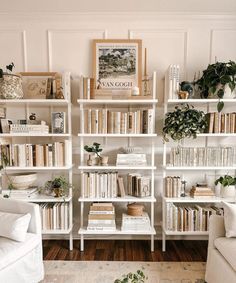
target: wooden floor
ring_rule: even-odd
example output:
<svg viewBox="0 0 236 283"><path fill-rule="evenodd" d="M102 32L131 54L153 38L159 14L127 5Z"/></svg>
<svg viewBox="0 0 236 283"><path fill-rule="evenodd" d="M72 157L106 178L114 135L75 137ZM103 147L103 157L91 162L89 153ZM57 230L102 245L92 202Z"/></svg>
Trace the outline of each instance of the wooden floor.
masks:
<svg viewBox="0 0 236 283"><path fill-rule="evenodd" d="M182 240L174 241L167 241L167 247L166 252L162 252L161 247L161 241L155 241L155 252L150 252L150 241L141 241L121 240L117 241L109 240L89 240L85 241L85 251L80 253L79 246L79 241L74 241L74 251L68 251L68 241L54 240L44 240L43 244L44 254L44 260L65 260L88 261L92 260L103 261L206 261L207 251L207 241L187 241L189 240L181 241Z"/></svg>

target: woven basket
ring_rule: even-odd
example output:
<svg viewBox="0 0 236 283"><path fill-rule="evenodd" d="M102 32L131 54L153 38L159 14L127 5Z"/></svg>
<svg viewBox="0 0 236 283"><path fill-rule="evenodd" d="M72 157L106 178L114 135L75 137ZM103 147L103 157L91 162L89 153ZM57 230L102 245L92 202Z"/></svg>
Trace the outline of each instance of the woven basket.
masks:
<svg viewBox="0 0 236 283"><path fill-rule="evenodd" d="M143 212L144 206L140 204L134 203L130 204L128 204L127 207L127 214L131 216L142 216L143 214Z"/></svg>
<svg viewBox="0 0 236 283"><path fill-rule="evenodd" d="M3 74L3 78L1 79L0 80L0 98L3 99L21 99L23 98L22 79L21 77L16 75L10 74Z"/></svg>

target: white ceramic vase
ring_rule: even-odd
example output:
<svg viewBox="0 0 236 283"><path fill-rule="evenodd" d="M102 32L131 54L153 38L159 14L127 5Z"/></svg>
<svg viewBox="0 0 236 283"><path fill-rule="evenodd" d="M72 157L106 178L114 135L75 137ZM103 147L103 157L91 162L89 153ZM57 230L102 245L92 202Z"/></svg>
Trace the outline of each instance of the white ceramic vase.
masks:
<svg viewBox="0 0 236 283"><path fill-rule="evenodd" d="M234 198L235 196L235 185L230 185L232 186L221 186L221 197L224 198Z"/></svg>

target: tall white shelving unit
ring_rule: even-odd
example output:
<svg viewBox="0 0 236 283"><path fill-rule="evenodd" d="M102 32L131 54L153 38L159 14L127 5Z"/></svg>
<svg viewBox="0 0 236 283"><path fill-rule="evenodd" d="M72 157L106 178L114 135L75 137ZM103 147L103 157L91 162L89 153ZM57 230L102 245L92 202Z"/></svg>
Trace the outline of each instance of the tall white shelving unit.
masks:
<svg viewBox="0 0 236 283"><path fill-rule="evenodd" d="M61 173L67 176L69 183L72 184L72 136L71 113L71 102L70 79L70 73L64 73L62 78L63 90L65 99L20 99L16 100L14 99L10 100L0 99L0 106L5 106L8 112L10 108L15 107L23 109L26 118L29 117L32 108L37 111L37 108L43 109L43 112L50 117L52 112L57 109L63 109L66 113L67 132L64 134L54 134L50 133L46 134L28 134L24 133L10 134L0 133L0 140L5 139L11 140L11 143L38 143L38 139L46 143L49 142L51 143L58 140L62 141L66 139L70 141L70 148L68 154L66 157L66 162L65 166L59 167L6 167L5 171L10 173L19 172L38 172L42 174L50 174L52 177ZM69 249L73 251L73 240L72 231L73 225L72 188L70 188L68 196L57 198L50 196L40 194L29 198L20 198L21 201L24 201L36 203L60 203L64 202L68 203L69 227L68 229L46 230L42 230L42 234L46 237L49 235L68 235L69 239Z"/></svg>
<svg viewBox="0 0 236 283"><path fill-rule="evenodd" d="M163 149L163 186L162 209L162 250L165 251L166 249L166 236L201 236L208 235L208 231L173 231L167 230L166 225L166 209L168 203L189 204L219 204L223 201L230 202L235 202L236 200L235 198L229 199L219 197L195 198L187 197L173 198L169 198L164 196L164 182L167 174L175 172L181 172L180 176L183 181L184 179L184 172L191 172L194 174L203 173L205 176L210 172L214 173L215 176L220 174L225 174L230 171L236 173L236 166L228 167L183 167L185 166L177 167L169 166L167 163L167 158L168 144L164 142ZM216 104L220 101L217 99L168 99L164 104L164 116L168 110L168 106L174 105L182 103L186 103L191 104L197 107L198 106L204 107L206 113L210 111L210 107L214 104L216 112ZM236 134L228 133L224 133L214 134L202 133L204 134L199 134L197 138L204 138L205 147L208 147L209 139L212 138L217 138L235 137ZM231 104L236 104L236 99L222 99L226 107Z"/></svg>
<svg viewBox="0 0 236 283"><path fill-rule="evenodd" d="M153 110L154 115L153 119L155 124L155 114L157 101L156 96L156 73L154 72L153 76L152 99L133 99L115 100L109 99L92 99L88 100L84 99L78 99L78 103L80 108L80 133L78 134L80 141L80 164L78 168L81 174L84 172L90 172L94 171L99 172L110 171L114 170L123 173L128 173L142 170L142 172L149 172L151 175L151 196L143 198L139 198L130 196L111 198L85 198L79 197L80 209L80 228L78 232L80 236L80 250L84 251L84 241L87 235L146 235L150 236L151 242L151 251L154 251L154 236L156 233L154 226L154 205L156 201L154 194L154 180L156 167L155 164L155 145L154 139L157 135L155 133L155 125L154 129L153 134L87 134L84 130L84 111L85 107L91 107L94 105L102 107L104 109L111 109L114 107L127 107L131 112L132 107L141 108L147 106L151 106ZM150 214L151 230L147 231L122 231L118 224L116 231L109 232L107 231L88 231L86 228L85 223L87 219L87 215L85 215L85 205L92 202L103 202L126 203L139 202L150 204ZM113 138L120 139L120 145L124 145L124 139L128 139L128 146L132 144L132 139L145 139L151 141L151 152L150 163L146 166L118 166L114 165L104 166L89 166L85 165L84 146L88 138L102 138L105 145L106 145L108 139ZM81 179L81 190L83 185Z"/></svg>

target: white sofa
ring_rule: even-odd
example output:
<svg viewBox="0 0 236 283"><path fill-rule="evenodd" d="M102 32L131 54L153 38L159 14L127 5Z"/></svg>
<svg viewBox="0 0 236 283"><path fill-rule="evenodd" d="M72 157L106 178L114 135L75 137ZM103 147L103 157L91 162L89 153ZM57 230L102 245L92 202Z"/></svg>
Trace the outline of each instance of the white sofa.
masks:
<svg viewBox="0 0 236 283"><path fill-rule="evenodd" d="M0 198L0 211L10 213L24 214L29 213L31 214L31 218L25 242L20 242L14 241L8 238L0 237L0 283L35 283L39 282L43 279L44 275L43 261L42 256L42 248L41 225L40 213L38 205L14 200ZM0 220L0 226L1 224L1 218Z"/></svg>
<svg viewBox="0 0 236 283"><path fill-rule="evenodd" d="M209 234L208 253L205 279L207 283L231 283L236 282L236 238L226 238L225 234L224 217L215 215L210 218Z"/></svg>

